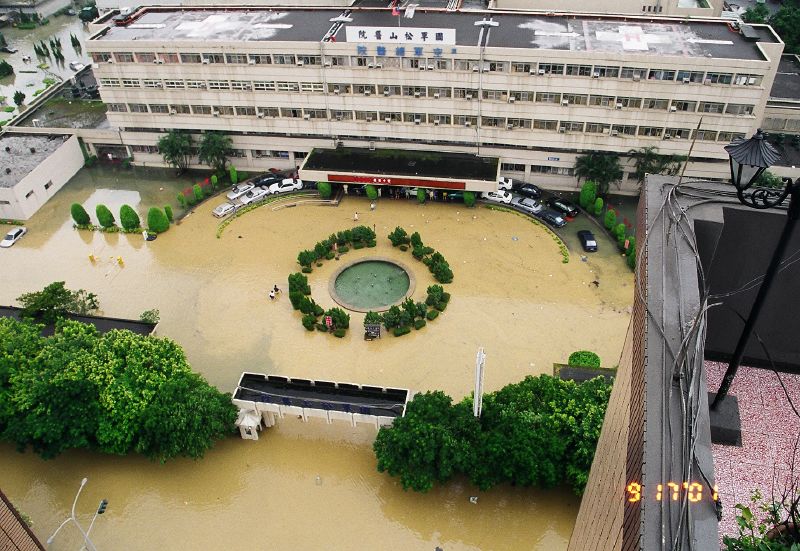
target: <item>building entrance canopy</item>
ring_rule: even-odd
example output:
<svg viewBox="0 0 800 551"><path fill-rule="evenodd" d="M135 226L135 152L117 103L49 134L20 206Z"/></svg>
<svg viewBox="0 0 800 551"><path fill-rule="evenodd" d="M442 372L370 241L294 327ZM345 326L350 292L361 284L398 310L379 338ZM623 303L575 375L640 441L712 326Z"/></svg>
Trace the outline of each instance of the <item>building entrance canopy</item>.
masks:
<svg viewBox="0 0 800 551"><path fill-rule="evenodd" d="M355 184L370 184L386 186L402 186L441 189L483 191L496 190L499 173L499 157L482 157L470 154L406 150L346 148L312 149L300 168L300 177L305 180Z"/></svg>

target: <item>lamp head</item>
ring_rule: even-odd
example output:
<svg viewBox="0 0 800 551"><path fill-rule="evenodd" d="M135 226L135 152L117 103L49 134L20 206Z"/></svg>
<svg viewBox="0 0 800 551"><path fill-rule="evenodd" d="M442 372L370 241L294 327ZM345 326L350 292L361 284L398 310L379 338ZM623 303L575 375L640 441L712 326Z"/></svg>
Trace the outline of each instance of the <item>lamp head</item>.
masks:
<svg viewBox="0 0 800 551"><path fill-rule="evenodd" d="M776 163L781 157L780 153L766 140L762 130L758 129L755 135L748 139L741 138L724 147L729 156L732 182L739 192L752 186L765 170Z"/></svg>

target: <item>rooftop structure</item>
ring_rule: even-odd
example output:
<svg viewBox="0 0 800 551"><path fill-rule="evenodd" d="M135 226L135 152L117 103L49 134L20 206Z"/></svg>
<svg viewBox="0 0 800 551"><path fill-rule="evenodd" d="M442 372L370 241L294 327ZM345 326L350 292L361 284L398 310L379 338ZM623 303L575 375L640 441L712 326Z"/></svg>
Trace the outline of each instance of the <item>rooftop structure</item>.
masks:
<svg viewBox="0 0 800 551"><path fill-rule="evenodd" d="M770 100L786 100L796 102L800 102L800 60L797 55L792 54L782 56L780 61L772 87L770 91Z"/></svg>
<svg viewBox="0 0 800 551"><path fill-rule="evenodd" d="M631 53L659 56L700 57L753 60L766 60L765 55L755 46L755 42L780 42L767 26L753 27L752 39L733 31L723 22L692 22L660 21L651 19L627 20L579 14L567 14L547 16L493 12L463 12L451 13L417 10L413 18L393 16L389 10L352 10L341 25L336 26L330 21L339 14L338 10L308 10L208 9L176 10L165 8L147 8L127 26L109 28L98 40L241 42L293 42L330 40L345 42L397 45L424 43L440 47L466 46L568 51L574 52ZM475 23L481 16L492 19L502 30L487 32ZM437 28L441 33L433 32L427 37L413 35Z"/></svg>
<svg viewBox="0 0 800 551"><path fill-rule="evenodd" d="M66 319L86 324L93 325L100 333L104 333L114 330L127 330L137 334L146 336L153 333L157 324L138 320L100 316L89 315L67 314ZM22 308L11 306L0 306L0 317L6 317L20 320ZM52 335L55 328L51 325L43 328L42 335L47 336Z"/></svg>
<svg viewBox="0 0 800 551"><path fill-rule="evenodd" d="M21 135L3 134L0 139L0 188L10 188L16 185L43 161L58 149L66 140L70 136L52 135Z"/></svg>

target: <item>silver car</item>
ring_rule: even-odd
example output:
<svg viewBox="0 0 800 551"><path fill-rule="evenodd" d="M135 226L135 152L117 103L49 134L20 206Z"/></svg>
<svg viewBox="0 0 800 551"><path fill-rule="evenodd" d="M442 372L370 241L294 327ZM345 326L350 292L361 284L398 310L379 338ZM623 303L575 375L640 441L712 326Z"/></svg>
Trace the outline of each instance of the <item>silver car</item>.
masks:
<svg viewBox="0 0 800 551"><path fill-rule="evenodd" d="M231 203L226 202L214 208L212 212L213 215L218 218L222 218L232 213L236 210L236 207Z"/></svg>
<svg viewBox="0 0 800 551"><path fill-rule="evenodd" d="M528 197L524 197L516 196L512 201L512 205L529 214L535 215L543 210L543 205L538 201L534 199Z"/></svg>
<svg viewBox="0 0 800 551"><path fill-rule="evenodd" d="M6 248L10 247L16 243L27 231L26 227L16 227L11 230L0 242L0 247Z"/></svg>
<svg viewBox="0 0 800 551"><path fill-rule="evenodd" d="M226 198L232 201L242 196L254 188L254 185L250 183L243 183L233 186L230 192L227 193Z"/></svg>

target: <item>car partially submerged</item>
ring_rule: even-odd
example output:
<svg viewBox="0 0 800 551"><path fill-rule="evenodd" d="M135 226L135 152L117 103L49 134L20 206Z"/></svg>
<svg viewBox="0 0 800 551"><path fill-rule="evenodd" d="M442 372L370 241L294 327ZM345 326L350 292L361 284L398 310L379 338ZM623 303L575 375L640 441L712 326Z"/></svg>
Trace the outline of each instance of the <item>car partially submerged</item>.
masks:
<svg viewBox="0 0 800 551"><path fill-rule="evenodd" d="M585 230L581 230L577 232L579 240L584 251L589 252L595 252L598 250L597 243L595 237L591 231Z"/></svg>
<svg viewBox="0 0 800 551"><path fill-rule="evenodd" d="M0 247L7 248L13 245L27 232L27 228L23 227L17 227L10 230L6 235L0 242Z"/></svg>
<svg viewBox="0 0 800 551"><path fill-rule="evenodd" d="M237 208L232 203L226 202L214 208L212 212L213 215L218 218L222 218L234 212Z"/></svg>
<svg viewBox="0 0 800 551"><path fill-rule="evenodd" d="M579 209L575 204L565 199L558 197L552 197L546 202L552 209L560 212L569 217L576 217L579 213Z"/></svg>
<svg viewBox="0 0 800 551"><path fill-rule="evenodd" d="M511 193L505 190L499 189L500 190L484 192L480 195L483 199L490 200L496 202L507 204L511 203L513 197Z"/></svg>
<svg viewBox="0 0 800 551"><path fill-rule="evenodd" d="M261 188L255 188L250 190L240 197L239 200L242 205L247 205L261 200L267 197L270 193L269 189Z"/></svg>
<svg viewBox="0 0 800 551"><path fill-rule="evenodd" d="M540 202L535 199L530 198L526 197L515 196L511 201L511 205L516 207L525 212L529 214L535 215L542 211L544 207Z"/></svg>
<svg viewBox="0 0 800 551"><path fill-rule="evenodd" d="M286 178L279 182L274 183L269 186L269 193L274 194L283 193L302 189L303 185L302 181L298 179Z"/></svg>
<svg viewBox="0 0 800 551"><path fill-rule="evenodd" d="M232 201L244 195L255 187L253 184L248 182L243 182L232 187L231 191L227 193L226 198Z"/></svg>
<svg viewBox="0 0 800 551"><path fill-rule="evenodd" d="M566 222L560 213L550 209L543 209L536 215L541 219L548 224L554 227L559 228L565 226Z"/></svg>

